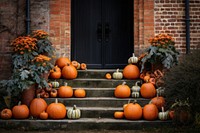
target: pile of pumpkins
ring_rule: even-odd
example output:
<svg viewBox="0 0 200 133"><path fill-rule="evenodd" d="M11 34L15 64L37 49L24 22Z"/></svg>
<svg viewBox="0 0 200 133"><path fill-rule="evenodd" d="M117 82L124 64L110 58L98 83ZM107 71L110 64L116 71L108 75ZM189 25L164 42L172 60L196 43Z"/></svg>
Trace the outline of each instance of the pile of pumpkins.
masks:
<svg viewBox="0 0 200 133"><path fill-rule="evenodd" d="M70 61L68 57L60 57L56 60L54 68L50 71L50 73L49 78L54 79L60 79L61 77L67 79L72 80L70 79L74 79L76 78L78 74L77 70L79 69L83 70L87 70L87 66L86 63L78 63L80 62L73 60L75 61Z"/></svg>
<svg viewBox="0 0 200 133"><path fill-rule="evenodd" d="M54 100L56 101L48 105L45 100L38 95L36 99L35 97L31 102L30 106L28 107L27 105L23 104L19 101L18 105L16 105L11 109L6 108L1 111L1 119L12 119L10 118L19 119L27 119L30 117L32 117L36 119L41 119L45 120L49 118L50 119L66 119L64 118L73 119L77 119L81 117L81 110L76 107L76 105L74 105L74 107L67 109L65 105L63 103L59 103L57 98Z"/></svg>

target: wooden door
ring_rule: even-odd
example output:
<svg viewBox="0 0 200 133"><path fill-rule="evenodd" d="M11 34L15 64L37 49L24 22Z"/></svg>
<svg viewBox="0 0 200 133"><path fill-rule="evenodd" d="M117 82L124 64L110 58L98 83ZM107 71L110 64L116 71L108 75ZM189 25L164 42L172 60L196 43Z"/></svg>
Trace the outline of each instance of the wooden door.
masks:
<svg viewBox="0 0 200 133"><path fill-rule="evenodd" d="M72 60L76 60L80 62L85 62L88 66L88 68L123 68L127 64L127 60L131 55L133 51L133 8L133 4L132 0L72 0L72 44Z"/></svg>

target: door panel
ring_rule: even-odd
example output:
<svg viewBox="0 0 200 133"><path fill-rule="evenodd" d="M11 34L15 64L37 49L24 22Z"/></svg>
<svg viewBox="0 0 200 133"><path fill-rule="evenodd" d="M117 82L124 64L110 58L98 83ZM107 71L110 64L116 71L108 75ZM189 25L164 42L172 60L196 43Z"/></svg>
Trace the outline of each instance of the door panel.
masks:
<svg viewBox="0 0 200 133"><path fill-rule="evenodd" d="M133 50L132 27L133 23L132 22L132 4L131 0L72 0L72 60L76 60L81 62L85 62L88 66L88 68L123 68L127 63L127 59L131 54Z"/></svg>

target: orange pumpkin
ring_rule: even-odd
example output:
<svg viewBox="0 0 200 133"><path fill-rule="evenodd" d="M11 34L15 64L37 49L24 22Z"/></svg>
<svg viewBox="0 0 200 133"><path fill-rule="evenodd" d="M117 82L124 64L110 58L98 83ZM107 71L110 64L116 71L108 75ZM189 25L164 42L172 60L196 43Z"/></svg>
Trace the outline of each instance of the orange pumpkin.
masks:
<svg viewBox="0 0 200 133"><path fill-rule="evenodd" d="M151 104L146 104L143 108L143 117L145 120L149 120L150 121L154 120L158 118L158 110L156 106L157 105Z"/></svg>
<svg viewBox="0 0 200 133"><path fill-rule="evenodd" d="M140 74L139 68L135 65L131 64L130 64L126 66L125 67L123 70L123 74L124 78L129 79L135 79L139 78Z"/></svg>
<svg viewBox="0 0 200 133"><path fill-rule="evenodd" d="M65 118L67 110L66 112L66 108L64 104L60 103L58 103L58 99L55 99L55 103L51 103L47 108L46 112L48 113L49 117L49 118L54 119L61 119Z"/></svg>
<svg viewBox="0 0 200 133"><path fill-rule="evenodd" d="M58 79L61 78L61 70L58 66L54 66L54 67L50 72L50 73L49 77L54 79Z"/></svg>
<svg viewBox="0 0 200 133"><path fill-rule="evenodd" d="M12 108L13 118L18 119L25 119L29 117L29 110L28 106L24 104L22 105L21 106L21 101L19 101L18 105L16 105Z"/></svg>
<svg viewBox="0 0 200 133"><path fill-rule="evenodd" d="M45 100L39 97L41 96L39 94L36 99L35 97L31 102L30 107L30 115L34 117L39 118L40 114L41 113L46 110L47 106L47 104Z"/></svg>
<svg viewBox="0 0 200 133"><path fill-rule="evenodd" d="M62 72L62 74L63 78L68 79L75 79L76 78L78 74L77 70L73 65L67 64L67 65L63 67Z"/></svg>
<svg viewBox="0 0 200 133"><path fill-rule="evenodd" d="M118 119L122 119L124 116L124 112L120 111L116 111L115 113L114 111L114 118Z"/></svg>
<svg viewBox="0 0 200 133"><path fill-rule="evenodd" d="M148 82L150 78L150 77L151 76L148 75L144 76L143 80L146 82Z"/></svg>
<svg viewBox="0 0 200 133"><path fill-rule="evenodd" d="M127 83L125 82L123 82L122 85L119 85L115 88L114 93L115 97L120 98L126 98L130 97L131 91L129 86L125 84Z"/></svg>
<svg viewBox="0 0 200 133"><path fill-rule="evenodd" d="M86 70L87 69L87 65L85 63L81 63L80 66L80 67L82 70Z"/></svg>
<svg viewBox="0 0 200 133"><path fill-rule="evenodd" d="M86 92L83 88L79 88L75 90L74 91L74 96L78 98L84 98L86 96Z"/></svg>
<svg viewBox="0 0 200 133"><path fill-rule="evenodd" d="M163 107L165 106L165 101L164 97L160 96L157 95L157 96L151 99L150 103L155 104L157 107L160 112L162 108Z"/></svg>
<svg viewBox="0 0 200 133"><path fill-rule="evenodd" d="M174 110L170 110L169 113L169 118L173 120L175 117L175 111Z"/></svg>
<svg viewBox="0 0 200 133"><path fill-rule="evenodd" d="M40 118L40 119L44 120L48 119L48 113L44 111L42 113L41 112L39 116Z"/></svg>
<svg viewBox="0 0 200 133"><path fill-rule="evenodd" d="M4 119L10 119L12 116L12 111L11 110L6 108L7 109L3 109L1 112L1 118Z"/></svg>
<svg viewBox="0 0 200 133"><path fill-rule="evenodd" d="M62 68L66 65L71 63L72 62L68 59L70 58L64 57L59 57L56 61L55 65L56 65L60 68Z"/></svg>
<svg viewBox="0 0 200 133"><path fill-rule="evenodd" d="M155 86L151 83L146 83L142 84L140 91L141 95L143 98L147 98L147 99L155 97L156 93L156 91Z"/></svg>
<svg viewBox="0 0 200 133"><path fill-rule="evenodd" d="M124 109L124 115L126 119L133 120L137 120L141 119L142 115L142 107L137 103L130 103L126 105Z"/></svg>
<svg viewBox="0 0 200 133"><path fill-rule="evenodd" d="M107 79L111 79L112 77L110 73L106 73L105 78Z"/></svg>
<svg viewBox="0 0 200 133"><path fill-rule="evenodd" d="M80 69L80 63L74 60L74 61L71 62L71 63L76 69Z"/></svg>
<svg viewBox="0 0 200 133"><path fill-rule="evenodd" d="M66 85L59 87L58 92L58 97L64 98L68 98L73 96L73 91L72 87L67 85L67 83L64 84Z"/></svg>

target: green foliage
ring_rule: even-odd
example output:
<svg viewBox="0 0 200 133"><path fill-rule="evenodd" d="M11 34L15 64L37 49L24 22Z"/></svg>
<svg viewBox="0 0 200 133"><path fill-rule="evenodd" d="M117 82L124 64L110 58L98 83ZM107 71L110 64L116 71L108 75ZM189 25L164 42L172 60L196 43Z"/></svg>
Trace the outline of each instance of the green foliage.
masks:
<svg viewBox="0 0 200 133"><path fill-rule="evenodd" d="M166 100L168 101L168 105L170 105L176 101L178 100L181 101L186 101L188 98L188 102L194 112L200 112L200 66L200 49L196 49L198 50L192 50L190 54L184 56L178 65L170 69L164 76Z"/></svg>

